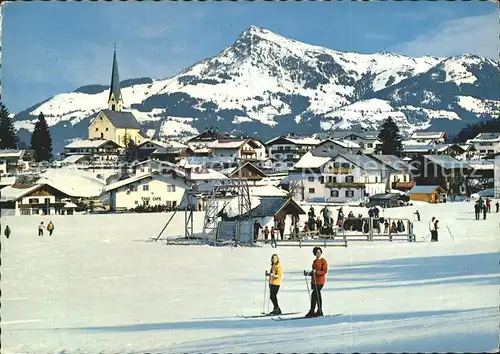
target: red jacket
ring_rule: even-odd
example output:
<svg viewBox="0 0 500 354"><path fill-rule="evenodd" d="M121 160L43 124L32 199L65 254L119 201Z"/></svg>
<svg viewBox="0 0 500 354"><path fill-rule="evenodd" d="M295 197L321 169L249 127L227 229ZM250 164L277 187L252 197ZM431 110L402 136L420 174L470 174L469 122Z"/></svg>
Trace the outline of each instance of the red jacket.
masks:
<svg viewBox="0 0 500 354"><path fill-rule="evenodd" d="M326 281L326 274L328 270L328 265L326 259L322 258L318 259L313 260L312 268L316 270L316 274L315 278L313 275L312 280L314 284L314 277L316 281L316 284L320 285L324 285Z"/></svg>

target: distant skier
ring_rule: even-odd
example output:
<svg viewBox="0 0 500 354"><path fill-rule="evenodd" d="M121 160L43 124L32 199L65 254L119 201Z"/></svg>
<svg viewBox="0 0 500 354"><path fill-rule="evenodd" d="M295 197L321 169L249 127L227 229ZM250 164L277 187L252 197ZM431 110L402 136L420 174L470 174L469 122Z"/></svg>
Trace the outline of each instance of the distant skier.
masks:
<svg viewBox="0 0 500 354"><path fill-rule="evenodd" d="M279 315L282 313L278 303L277 295L282 281L283 270L281 265L279 261L279 258L277 254L273 254L271 258L271 267L270 272L264 273L269 277L270 299L273 305L273 310L268 315Z"/></svg>
<svg viewBox="0 0 500 354"><path fill-rule="evenodd" d="M304 270L304 276L311 276L311 286L312 290L311 299L311 305L310 310L305 317L316 317L323 316L322 307L323 303L322 300L321 291L326 281L326 274L328 270L328 264L326 259L322 258L322 249L319 247L314 247L313 253L317 258L313 261L311 273ZM315 312L316 304L318 310Z"/></svg>
<svg viewBox="0 0 500 354"><path fill-rule="evenodd" d="M422 220L420 218L420 214L418 210L416 210L414 214L415 214L417 218L417 222L418 221Z"/></svg>
<svg viewBox="0 0 500 354"><path fill-rule="evenodd" d="M282 219L278 222L277 226L279 233L281 241L282 239L283 241L284 237L285 223L283 219Z"/></svg>
<svg viewBox="0 0 500 354"><path fill-rule="evenodd" d="M269 230L268 226L265 226L265 227L262 232L264 234L264 238L266 242L268 239L270 230Z"/></svg>
<svg viewBox="0 0 500 354"><path fill-rule="evenodd" d="M49 232L49 236L51 236L54 230L54 224L52 222L51 220L47 226L47 231Z"/></svg>
<svg viewBox="0 0 500 354"><path fill-rule="evenodd" d="M499 213L500 207L500 203L497 201L495 205L496 207L496 213Z"/></svg>
<svg viewBox="0 0 500 354"><path fill-rule="evenodd" d="M38 229L38 236L43 236L44 225L43 221L39 224Z"/></svg>
<svg viewBox="0 0 500 354"><path fill-rule="evenodd" d="M429 223L429 229L431 236L431 241L434 237L435 229L435 222L436 218L434 217L432 217L431 221Z"/></svg>
<svg viewBox="0 0 500 354"><path fill-rule="evenodd" d="M483 212L483 220L486 220L487 212L487 206L485 205L483 205L483 210L482 208Z"/></svg>
<svg viewBox="0 0 500 354"><path fill-rule="evenodd" d="M474 205L475 216L475 220L479 220L480 216L480 208L481 210L479 202L476 202Z"/></svg>
<svg viewBox="0 0 500 354"><path fill-rule="evenodd" d="M438 234L439 224L439 220L435 220L434 225L434 231L433 236L431 240L431 242L438 242Z"/></svg>
<svg viewBox="0 0 500 354"><path fill-rule="evenodd" d="M4 234L5 235L7 239L9 239L11 232L11 230L9 226L8 225L5 227Z"/></svg>
<svg viewBox="0 0 500 354"><path fill-rule="evenodd" d="M275 226L271 227L270 233L271 239L271 245L274 249L275 248L277 247L275 235L276 232L274 227Z"/></svg>

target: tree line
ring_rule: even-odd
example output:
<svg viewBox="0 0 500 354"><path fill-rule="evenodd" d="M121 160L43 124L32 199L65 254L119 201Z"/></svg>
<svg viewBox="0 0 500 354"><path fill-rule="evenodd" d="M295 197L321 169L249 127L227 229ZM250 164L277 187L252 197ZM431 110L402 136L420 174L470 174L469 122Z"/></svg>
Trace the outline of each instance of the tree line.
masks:
<svg viewBox="0 0 500 354"><path fill-rule="evenodd" d="M34 157L37 162L44 161L51 161L53 157L52 148L52 140L48 125L42 112L41 111L36 122L31 136L30 147L34 152ZM9 149L25 149L29 147L16 135L12 119L9 116L9 112L3 103L0 102L0 150Z"/></svg>

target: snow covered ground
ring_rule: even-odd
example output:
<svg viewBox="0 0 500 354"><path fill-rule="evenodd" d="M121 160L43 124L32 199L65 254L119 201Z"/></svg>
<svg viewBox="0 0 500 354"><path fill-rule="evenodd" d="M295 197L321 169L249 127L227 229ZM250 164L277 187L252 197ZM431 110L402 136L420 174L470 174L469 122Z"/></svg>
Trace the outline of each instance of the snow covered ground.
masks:
<svg viewBox="0 0 500 354"><path fill-rule="evenodd" d="M168 213L154 214L93 215L38 217L3 217L1 227L12 226L11 239L1 238L2 254L2 350L8 353L248 352L447 352L490 351L498 347L499 299L499 256L500 214L489 214L487 220L474 221L472 203L461 202L436 205L426 205L384 210L385 216L413 218L413 213L418 207L423 221L414 223L418 242L379 243L353 242L347 247L328 247L323 250L330 267L323 293L325 314L345 313L343 316L277 322L270 319L241 319L236 314L259 314L263 309L264 271L268 269L271 253L278 252L284 268L284 280L278 295L282 311L307 311L309 300L302 271L311 267L313 256L310 248L279 247L276 251L267 246L251 248L247 247L177 246L146 240L157 235L168 219ZM440 243L422 241L427 235L427 222L434 215L441 221ZM53 236L37 237L37 224L41 221L56 223ZM167 232L170 236L182 232L183 215L179 213ZM195 223L198 232L202 227L202 214L196 214ZM348 207L345 212L362 210Z"/></svg>

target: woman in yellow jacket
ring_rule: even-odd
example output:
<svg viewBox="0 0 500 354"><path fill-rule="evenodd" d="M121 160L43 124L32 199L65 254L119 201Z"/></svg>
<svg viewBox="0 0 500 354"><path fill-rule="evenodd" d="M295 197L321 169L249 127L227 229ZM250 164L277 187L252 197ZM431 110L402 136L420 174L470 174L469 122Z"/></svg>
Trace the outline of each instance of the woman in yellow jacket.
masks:
<svg viewBox="0 0 500 354"><path fill-rule="evenodd" d="M268 314L270 315L279 315L282 313L280 308L278 304L277 296L282 280L283 270L281 265L279 261L279 258L277 254L273 254L271 258L271 268L270 272L266 272L266 276L269 276L270 299L273 304L273 311Z"/></svg>

